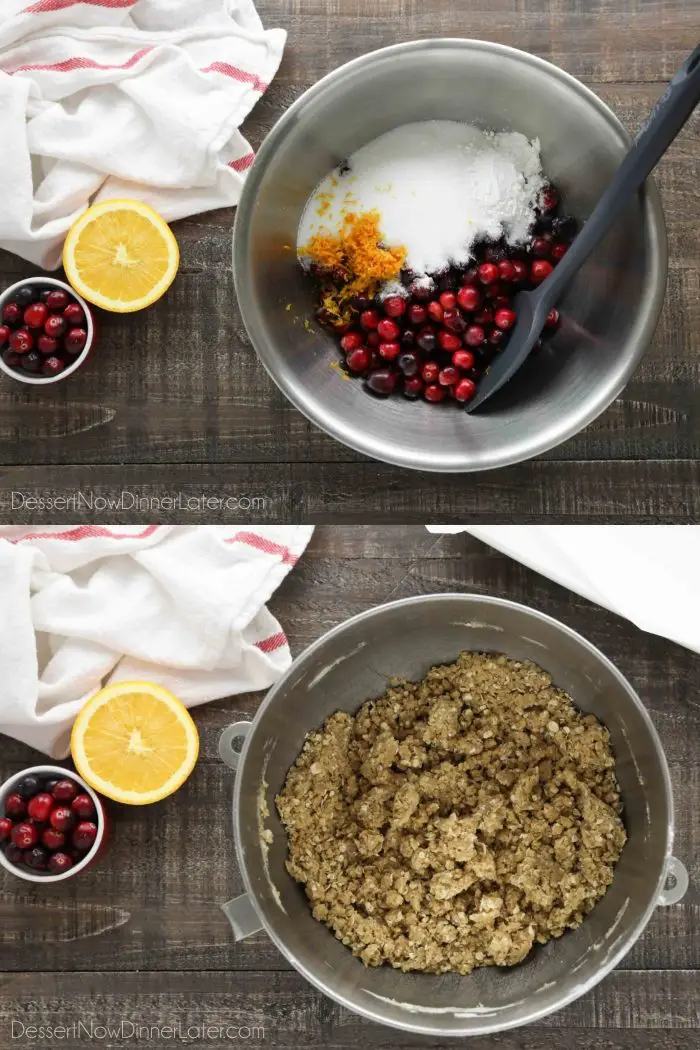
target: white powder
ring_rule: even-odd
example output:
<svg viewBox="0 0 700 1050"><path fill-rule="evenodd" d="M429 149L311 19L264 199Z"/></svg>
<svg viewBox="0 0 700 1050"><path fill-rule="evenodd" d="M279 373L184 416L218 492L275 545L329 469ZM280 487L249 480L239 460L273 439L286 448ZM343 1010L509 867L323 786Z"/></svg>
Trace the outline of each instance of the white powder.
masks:
<svg viewBox="0 0 700 1050"><path fill-rule="evenodd" d="M336 168L316 187L307 204L298 229L297 246L301 249L316 232L337 233L346 212L364 212L376 209L380 212L382 235L387 245L407 247L406 265L418 274L434 273L451 264L466 264L476 241L504 237L510 245L525 242L534 221L534 209L545 181L541 171L539 144L516 132L486 133L473 126L453 121L430 121L401 126L368 143L347 159L351 171L342 176Z"/></svg>

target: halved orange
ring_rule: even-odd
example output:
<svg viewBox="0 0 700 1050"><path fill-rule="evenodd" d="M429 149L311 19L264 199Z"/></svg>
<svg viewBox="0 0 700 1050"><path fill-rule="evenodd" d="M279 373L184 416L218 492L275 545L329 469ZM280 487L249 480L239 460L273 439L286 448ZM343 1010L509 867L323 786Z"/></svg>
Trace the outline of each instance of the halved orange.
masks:
<svg viewBox="0 0 700 1050"><path fill-rule="evenodd" d="M179 264L179 251L176 239L166 222L149 206L137 200L117 199L100 202L87 209L75 222L68 233L63 250L63 263L69 282L77 292L94 305L113 312L133 312L149 306L162 296L174 280Z"/></svg>
<svg viewBox="0 0 700 1050"><path fill-rule="evenodd" d="M191 773L199 754L199 739L196 726L185 706L167 689L149 681L128 681L111 684L97 693L82 708L75 721L71 737L71 752L78 773L99 793L118 802L133 805L143 805L161 800L176 791Z"/></svg>

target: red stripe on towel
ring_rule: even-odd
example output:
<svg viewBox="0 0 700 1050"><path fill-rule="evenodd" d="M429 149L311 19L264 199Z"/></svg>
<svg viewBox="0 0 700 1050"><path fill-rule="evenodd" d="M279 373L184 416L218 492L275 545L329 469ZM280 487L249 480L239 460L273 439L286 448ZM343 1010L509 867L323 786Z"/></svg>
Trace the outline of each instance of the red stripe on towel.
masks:
<svg viewBox="0 0 700 1050"><path fill-rule="evenodd" d="M97 538L108 538L117 540L132 539L146 539L162 526L156 525L148 526L138 533L116 533L104 526L92 525L84 525L60 533L40 532L27 534L17 539L10 540L9 542L16 543L38 540L51 540L74 541Z"/></svg>
<svg viewBox="0 0 700 1050"><path fill-rule="evenodd" d="M202 73L216 72L229 77L241 83L250 83L257 92L264 93L269 85L263 81L255 74L250 73L228 63L220 61L216 61L207 66L200 69Z"/></svg>
<svg viewBox="0 0 700 1050"><path fill-rule="evenodd" d="M134 6L140 0L38 0L19 13L49 13L63 10L81 3L87 6L101 7L112 9L123 9Z"/></svg>
<svg viewBox="0 0 700 1050"><path fill-rule="evenodd" d="M223 541L227 543L243 543L265 553L273 555L280 556L283 563L291 566L295 565L298 560L298 555L294 554L288 547L276 543L261 536L253 532L241 531Z"/></svg>
<svg viewBox="0 0 700 1050"><path fill-rule="evenodd" d="M14 70L8 71L8 75L29 71L48 71L69 72L81 69L109 70L116 69L129 69L144 56L154 49L149 47L140 50L131 56L125 63L112 65L100 64L88 58L80 56L73 57L54 64L33 64L21 66Z"/></svg>
<svg viewBox="0 0 700 1050"><path fill-rule="evenodd" d="M241 157L233 160L228 163L228 167L229 167L238 172L243 172L249 169L255 161L255 154L251 152Z"/></svg>
<svg viewBox="0 0 700 1050"><path fill-rule="evenodd" d="M255 643L255 646L263 652L267 653L272 652L287 645L288 643L286 636L282 631L274 635Z"/></svg>

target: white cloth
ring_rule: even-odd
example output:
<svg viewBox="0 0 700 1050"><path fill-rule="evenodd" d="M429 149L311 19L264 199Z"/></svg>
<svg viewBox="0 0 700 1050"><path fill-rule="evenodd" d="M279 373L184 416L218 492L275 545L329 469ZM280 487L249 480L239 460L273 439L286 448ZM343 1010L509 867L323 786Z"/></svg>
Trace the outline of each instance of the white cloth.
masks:
<svg viewBox="0 0 700 1050"><path fill-rule="evenodd" d="M84 526L71 527L0 526L0 593L2 600L0 647L2 686L0 693L0 731L58 758L67 755L70 727L81 706L104 682L143 678L155 681L172 690L188 707L240 692L268 688L292 662L284 631L264 605L307 546L314 528L307 526Z"/></svg>
<svg viewBox="0 0 700 1050"><path fill-rule="evenodd" d="M461 526L427 526L430 532L468 532L489 545L573 591L629 620L642 630L671 640L700 653L700 617L698 613L700 590L700 526L573 526L500 526L481 527Z"/></svg>
<svg viewBox="0 0 700 1050"><path fill-rule="evenodd" d="M0 246L48 269L58 267L63 240L72 223L91 201L128 196L146 201L168 221L215 208L236 204L254 154L238 129L276 73L287 36L281 28L264 31L252 0L1 0L0 31Z"/></svg>

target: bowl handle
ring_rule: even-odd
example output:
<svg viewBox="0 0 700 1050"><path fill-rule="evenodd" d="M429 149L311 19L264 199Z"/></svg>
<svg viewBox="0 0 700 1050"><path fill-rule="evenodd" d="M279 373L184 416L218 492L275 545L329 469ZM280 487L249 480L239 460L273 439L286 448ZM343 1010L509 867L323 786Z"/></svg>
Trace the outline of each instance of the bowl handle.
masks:
<svg viewBox="0 0 700 1050"><path fill-rule="evenodd" d="M246 721L241 721L228 726L222 733L219 739L219 755L223 762L233 770L237 770L241 757L240 752L234 749L234 742L238 740L244 740L248 734L252 726L252 722Z"/></svg>
<svg viewBox="0 0 700 1050"><path fill-rule="evenodd" d="M263 929L263 925L249 895L246 893L221 905L222 910L229 921L236 941L244 939Z"/></svg>
<svg viewBox="0 0 700 1050"><path fill-rule="evenodd" d="M684 896L689 886L689 876L685 865L675 857L671 856L668 862L666 872L666 880L657 902L660 906L669 906L678 903Z"/></svg>

